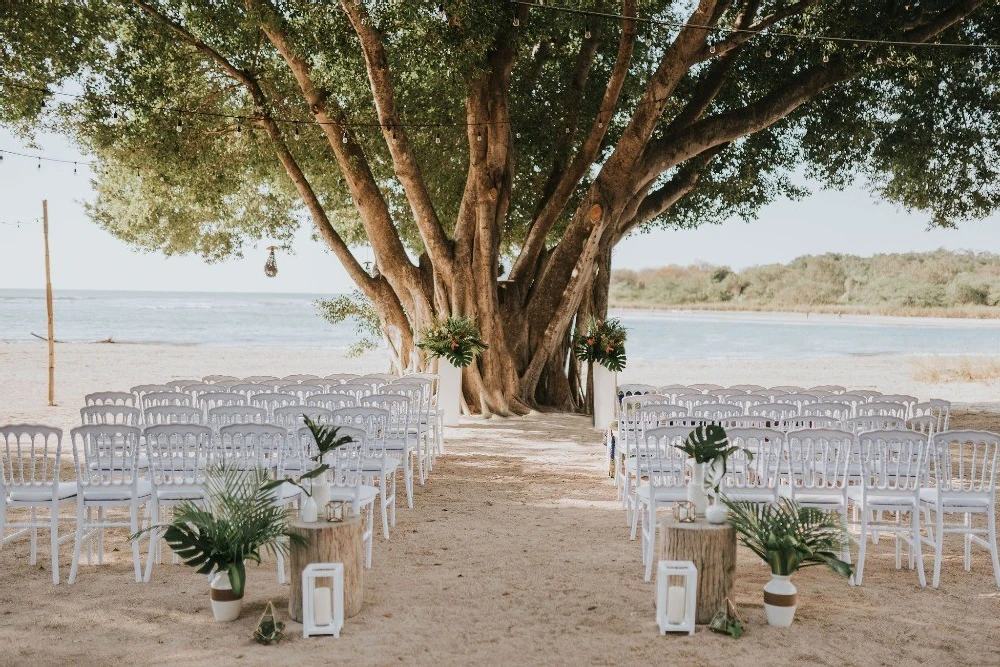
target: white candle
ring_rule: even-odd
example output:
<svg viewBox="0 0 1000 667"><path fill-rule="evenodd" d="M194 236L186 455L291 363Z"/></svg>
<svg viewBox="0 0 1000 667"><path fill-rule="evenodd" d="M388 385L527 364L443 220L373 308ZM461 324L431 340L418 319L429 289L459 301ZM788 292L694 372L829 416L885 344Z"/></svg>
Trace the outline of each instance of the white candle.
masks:
<svg viewBox="0 0 1000 667"><path fill-rule="evenodd" d="M332 624L331 597L331 592L329 587L318 587L314 589L313 600L313 621L316 626L325 626Z"/></svg>
<svg viewBox="0 0 1000 667"><path fill-rule="evenodd" d="M685 615L686 599L685 590L685 586L670 586L668 590L667 611L667 622L675 625L683 623Z"/></svg>

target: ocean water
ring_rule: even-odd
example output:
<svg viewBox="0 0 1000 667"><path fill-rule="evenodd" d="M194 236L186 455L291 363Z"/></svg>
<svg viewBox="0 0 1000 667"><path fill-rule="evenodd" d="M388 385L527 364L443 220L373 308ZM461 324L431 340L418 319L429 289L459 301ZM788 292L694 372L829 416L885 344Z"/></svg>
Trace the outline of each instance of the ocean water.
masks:
<svg viewBox="0 0 1000 667"><path fill-rule="evenodd" d="M759 358L823 356L857 356L881 354L1000 354L1000 321L782 315L732 312L721 313L673 311L651 314L624 311L618 314L630 333L627 347L630 357L650 359ZM205 293L58 290L54 302L56 339L72 342L90 342L112 338L118 342L241 347L288 346L325 346L344 349L357 339L351 324L331 325L319 317L313 303L319 296L303 294ZM31 333L46 334L45 292L38 290L0 290L0 340L32 340Z"/></svg>

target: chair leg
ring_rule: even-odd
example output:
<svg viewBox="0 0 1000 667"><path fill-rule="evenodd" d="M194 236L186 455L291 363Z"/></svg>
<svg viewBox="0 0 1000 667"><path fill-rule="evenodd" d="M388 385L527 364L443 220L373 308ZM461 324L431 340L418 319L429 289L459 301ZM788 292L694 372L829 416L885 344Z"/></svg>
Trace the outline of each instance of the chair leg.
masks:
<svg viewBox="0 0 1000 667"><path fill-rule="evenodd" d="M404 480L406 491L408 508L413 509L413 477L412 464L408 452L404 452Z"/></svg>
<svg viewBox="0 0 1000 667"><path fill-rule="evenodd" d="M910 513L910 518L911 524L910 529L911 533L910 552L915 559L918 573L918 578L921 587L926 587L926 578L923 561L922 548L922 543L920 529L920 514L918 506L914 508Z"/></svg>
<svg viewBox="0 0 1000 667"><path fill-rule="evenodd" d="M943 513L942 509L939 505L935 511L935 557L934 570L932 580L932 588L938 588L939 586L943 547L944 534L943 523Z"/></svg>
<svg viewBox="0 0 1000 667"><path fill-rule="evenodd" d="M281 550L275 550L276 559L277 577L279 585L285 585L287 580L286 579L284 556Z"/></svg>
<svg viewBox="0 0 1000 667"><path fill-rule="evenodd" d="M152 527L149 533L149 542L147 554L147 561L143 581L147 583L150 581L152 568L153 563L157 549L158 537L157 535L158 529ZM154 498L151 504L150 517L150 525L155 526L159 521L159 508Z"/></svg>
<svg viewBox="0 0 1000 667"><path fill-rule="evenodd" d="M59 585L59 536L58 531L59 509L59 502L54 502L51 507L50 522L50 549L53 584Z"/></svg>
<svg viewBox="0 0 1000 667"><path fill-rule="evenodd" d="M131 540L132 546L135 582L140 583L142 579L141 557L138 538ZM137 500L130 505L130 535L135 535L139 529L139 517L140 507Z"/></svg>
<svg viewBox="0 0 1000 667"><path fill-rule="evenodd" d="M964 524L966 531L964 537L964 568L967 572L971 570L971 556L972 536L971 531L972 529L971 514L966 512L964 519Z"/></svg>
<svg viewBox="0 0 1000 667"><path fill-rule="evenodd" d="M397 476L396 471L393 471L391 477L391 482L392 490L391 492L392 498L390 510L390 525L394 527L396 524L396 506Z"/></svg>
<svg viewBox="0 0 1000 667"><path fill-rule="evenodd" d="M387 487L387 478L384 474L380 477L379 484L379 493L380 503L383 534L384 539L389 540L388 508L387 495L386 485Z"/></svg>
<svg viewBox="0 0 1000 667"><path fill-rule="evenodd" d="M104 544L106 515L106 507L102 505L98 509L98 565L104 565Z"/></svg>
<svg viewBox="0 0 1000 667"><path fill-rule="evenodd" d="M633 507L632 514L632 519L630 536L630 540L635 541L638 528L639 513L645 511L645 504L640 502L637 506Z"/></svg>
<svg viewBox="0 0 1000 667"><path fill-rule="evenodd" d="M651 503L647 508L646 517L648 524L648 531L644 531L645 545L644 543L645 553L645 573L644 580L648 582L651 577L655 548L656 521L655 510L655 505Z"/></svg>
<svg viewBox="0 0 1000 667"><path fill-rule="evenodd" d="M987 515L988 519L988 539L996 585L1000 589L1000 558L998 558L998 552L996 528L995 506L991 506L988 511Z"/></svg>
<svg viewBox="0 0 1000 667"><path fill-rule="evenodd" d="M75 581L79 564L81 545L84 536L85 510L82 500L82 496L78 496L76 523L74 542L73 558L71 564L71 568L68 580L68 584L72 585Z"/></svg>
<svg viewBox="0 0 1000 667"><path fill-rule="evenodd" d="M866 555L869 526L869 511L863 507L860 513L861 524L859 544L859 551L857 561L857 565L853 579L853 584L857 586L862 586Z"/></svg>
<svg viewBox="0 0 1000 667"><path fill-rule="evenodd" d="M31 525L30 542L30 557L29 564L33 565L37 564L37 510L33 505L30 509L30 521Z"/></svg>

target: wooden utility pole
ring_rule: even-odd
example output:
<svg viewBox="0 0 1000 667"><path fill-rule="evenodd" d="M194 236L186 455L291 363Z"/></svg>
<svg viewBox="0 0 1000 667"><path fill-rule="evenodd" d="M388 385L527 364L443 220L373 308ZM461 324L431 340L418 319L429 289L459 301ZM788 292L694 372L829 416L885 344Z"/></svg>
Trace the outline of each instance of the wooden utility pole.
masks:
<svg viewBox="0 0 1000 667"><path fill-rule="evenodd" d="M49 358L48 375L48 406L55 406L54 395L55 363L54 346L54 328L53 299L51 279L49 244L49 228L48 221L47 200L43 200L43 225L46 289L46 298L48 329L48 354Z"/></svg>

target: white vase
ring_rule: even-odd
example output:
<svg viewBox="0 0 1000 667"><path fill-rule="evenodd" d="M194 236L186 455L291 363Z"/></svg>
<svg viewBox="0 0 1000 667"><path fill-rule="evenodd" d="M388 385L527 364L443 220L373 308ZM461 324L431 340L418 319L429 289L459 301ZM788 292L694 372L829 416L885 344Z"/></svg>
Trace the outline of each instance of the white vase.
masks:
<svg viewBox="0 0 1000 667"><path fill-rule="evenodd" d="M785 576L772 574L772 578L764 587L764 607L767 620L769 625L777 627L790 627L793 621L797 603L797 590L790 580L790 576Z"/></svg>
<svg viewBox="0 0 1000 667"><path fill-rule="evenodd" d="M227 572L220 571L216 573L210 583L210 595L212 611L216 621L223 622L229 622L239 618L242 608L242 598L236 598L232 591L231 583Z"/></svg>
<svg viewBox="0 0 1000 667"><path fill-rule="evenodd" d="M705 512L705 516L707 521L712 524L725 524L728 518L728 508L723 504L719 503L717 499L708 506Z"/></svg>
<svg viewBox="0 0 1000 667"><path fill-rule="evenodd" d="M616 374L600 364L591 365L593 375L594 405L594 428L603 431L607 430L615 419L617 396L617 389Z"/></svg>
<svg viewBox="0 0 1000 667"><path fill-rule="evenodd" d="M687 493L688 501L694 505L696 516L705 516L708 505L708 498L704 484L704 464L698 463L691 459L691 476L687 488Z"/></svg>
<svg viewBox="0 0 1000 667"><path fill-rule="evenodd" d="M299 513L299 517L303 522L312 523L317 521L318 514L318 510L316 502L314 498L304 493L300 501Z"/></svg>
<svg viewBox="0 0 1000 667"><path fill-rule="evenodd" d="M440 357L438 361L438 409L441 413L444 425L449 426L458 426L460 422L461 406L462 380L463 369L452 365L447 359Z"/></svg>
<svg viewBox="0 0 1000 667"><path fill-rule="evenodd" d="M317 515L324 512L327 504L329 503L331 495L330 483L326 471L318 477L313 479L311 487L312 493L312 498L315 504Z"/></svg>

